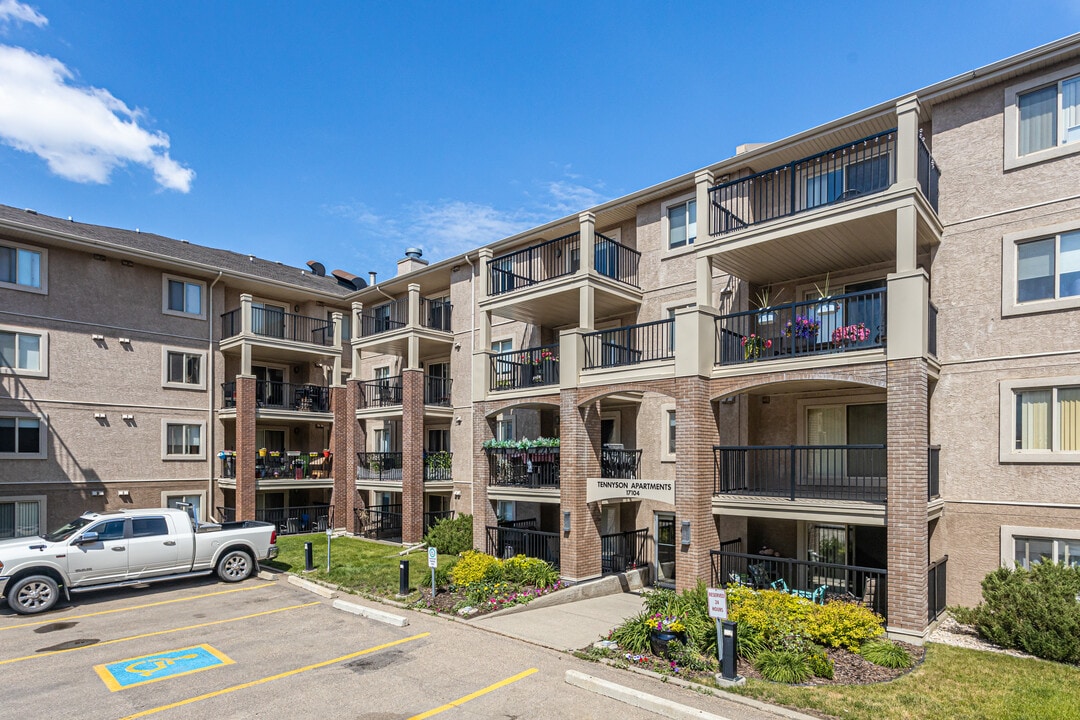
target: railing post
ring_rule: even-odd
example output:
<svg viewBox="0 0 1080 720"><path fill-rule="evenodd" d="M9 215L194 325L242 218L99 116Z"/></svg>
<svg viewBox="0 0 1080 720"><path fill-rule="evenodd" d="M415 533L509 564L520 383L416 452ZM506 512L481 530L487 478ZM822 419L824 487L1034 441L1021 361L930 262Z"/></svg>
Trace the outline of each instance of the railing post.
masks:
<svg viewBox="0 0 1080 720"><path fill-rule="evenodd" d="M790 500L794 501L796 497L796 478L797 474L796 467L796 462L798 449L794 446L789 449L790 455L789 469L790 481Z"/></svg>
<svg viewBox="0 0 1080 720"><path fill-rule="evenodd" d="M914 188L917 184L919 135L918 130L921 113L921 106L917 97L910 96L900 100L896 105L897 123L896 162L896 182L898 186Z"/></svg>
<svg viewBox="0 0 1080 720"><path fill-rule="evenodd" d="M580 232L579 237L579 263L578 274L587 276L593 271L595 262L595 215L590 212L584 212L579 215Z"/></svg>
<svg viewBox="0 0 1080 720"><path fill-rule="evenodd" d="M407 316L407 327L414 330L420 326L420 285L416 283L410 283L408 287Z"/></svg>

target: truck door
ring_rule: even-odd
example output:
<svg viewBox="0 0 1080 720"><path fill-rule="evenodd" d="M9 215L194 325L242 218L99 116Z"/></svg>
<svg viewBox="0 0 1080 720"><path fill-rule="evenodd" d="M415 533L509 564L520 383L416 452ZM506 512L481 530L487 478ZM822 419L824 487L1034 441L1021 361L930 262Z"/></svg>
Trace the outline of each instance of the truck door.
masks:
<svg viewBox="0 0 1080 720"><path fill-rule="evenodd" d="M94 523L81 532L71 541L68 556L69 577L72 583L78 585L88 585L119 581L126 578L128 570L128 544L125 519L111 519ZM95 532L99 535L95 542L81 544L79 540L89 532Z"/></svg>
<svg viewBox="0 0 1080 720"><path fill-rule="evenodd" d="M131 578L173 573L187 569L190 558L185 558L186 564L181 570L178 560L180 547L175 532L172 532L166 516L131 517L132 532L128 544L128 560L129 574Z"/></svg>

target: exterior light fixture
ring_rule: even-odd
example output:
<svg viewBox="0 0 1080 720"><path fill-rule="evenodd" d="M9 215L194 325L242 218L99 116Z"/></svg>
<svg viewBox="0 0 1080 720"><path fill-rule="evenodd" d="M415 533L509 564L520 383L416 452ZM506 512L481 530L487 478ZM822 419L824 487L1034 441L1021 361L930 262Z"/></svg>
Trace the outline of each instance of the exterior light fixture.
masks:
<svg viewBox="0 0 1080 720"><path fill-rule="evenodd" d="M691 539L691 525L689 520L685 520L681 522L681 544L685 546L690 545Z"/></svg>
<svg viewBox="0 0 1080 720"><path fill-rule="evenodd" d="M571 511L563 511L563 532L570 532L571 528Z"/></svg>

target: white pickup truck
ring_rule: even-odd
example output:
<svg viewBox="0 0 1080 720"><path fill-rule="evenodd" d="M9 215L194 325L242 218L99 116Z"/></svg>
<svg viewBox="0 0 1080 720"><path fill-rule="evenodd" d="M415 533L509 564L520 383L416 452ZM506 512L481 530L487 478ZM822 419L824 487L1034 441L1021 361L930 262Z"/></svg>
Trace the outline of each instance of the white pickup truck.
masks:
<svg viewBox="0 0 1080 720"><path fill-rule="evenodd" d="M259 560L277 557L276 530L272 524L258 521L242 521L219 524L199 524L183 509L138 509L99 513L88 512L48 535L0 540L0 596L6 597L10 608L21 615L48 611L58 602L61 587L70 602L70 593L143 584L216 572L224 582L240 582L256 572Z"/></svg>

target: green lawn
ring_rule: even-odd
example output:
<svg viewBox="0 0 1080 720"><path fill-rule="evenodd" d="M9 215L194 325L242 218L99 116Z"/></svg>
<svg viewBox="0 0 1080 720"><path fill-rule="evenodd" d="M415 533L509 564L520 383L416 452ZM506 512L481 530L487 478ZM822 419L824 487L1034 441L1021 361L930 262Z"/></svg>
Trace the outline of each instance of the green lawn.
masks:
<svg viewBox="0 0 1080 720"><path fill-rule="evenodd" d="M409 581L413 599L418 596L415 590L422 579L430 576L425 548L402 557L398 554L403 548L349 537L337 537L332 540L330 572L326 571L326 536L322 533L306 535L292 535L277 538L279 554L275 561L264 563L275 568L331 583L356 592L387 596L395 596L399 587L399 560L409 559ZM304 574L304 542L311 542L313 546L313 561L316 571ZM451 557L439 556L440 568L450 563Z"/></svg>
<svg viewBox="0 0 1080 720"><path fill-rule="evenodd" d="M954 720L1069 720L1080 717L1080 668L1045 661L1014 657L938 644L928 644L925 662L908 674L892 682L873 685L843 686L793 687L752 680L735 692L769 702L855 720L919 720L935 718Z"/></svg>

